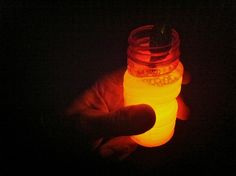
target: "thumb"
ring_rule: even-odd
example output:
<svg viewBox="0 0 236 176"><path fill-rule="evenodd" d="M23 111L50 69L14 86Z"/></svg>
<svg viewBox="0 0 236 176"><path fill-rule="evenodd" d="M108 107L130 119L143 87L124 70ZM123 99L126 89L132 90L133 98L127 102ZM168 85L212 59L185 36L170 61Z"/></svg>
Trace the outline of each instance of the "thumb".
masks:
<svg viewBox="0 0 236 176"><path fill-rule="evenodd" d="M125 107L122 108L116 111L109 113L97 115L93 115L87 116L85 121L87 121L86 126L89 127L85 129L90 129L89 133L95 137L101 137L122 136L140 134L150 129L154 124L156 119L154 110L148 105L140 104L142 105L136 105Z"/></svg>

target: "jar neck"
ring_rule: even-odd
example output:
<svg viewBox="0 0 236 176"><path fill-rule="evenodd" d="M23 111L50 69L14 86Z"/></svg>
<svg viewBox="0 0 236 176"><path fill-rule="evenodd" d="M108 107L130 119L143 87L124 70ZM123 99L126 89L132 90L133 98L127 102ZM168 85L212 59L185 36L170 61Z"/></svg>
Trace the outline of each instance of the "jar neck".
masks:
<svg viewBox="0 0 236 176"><path fill-rule="evenodd" d="M150 46L151 37L151 33L154 26L152 25L146 25L148 26L143 26L136 29L131 32L128 40L129 44L128 51L127 50L128 58L128 69L129 73L133 75L138 77L142 77L157 76L169 73L177 67L179 60L180 53L179 48L180 42L178 33L173 29L171 31L171 40L168 45L158 46Z"/></svg>

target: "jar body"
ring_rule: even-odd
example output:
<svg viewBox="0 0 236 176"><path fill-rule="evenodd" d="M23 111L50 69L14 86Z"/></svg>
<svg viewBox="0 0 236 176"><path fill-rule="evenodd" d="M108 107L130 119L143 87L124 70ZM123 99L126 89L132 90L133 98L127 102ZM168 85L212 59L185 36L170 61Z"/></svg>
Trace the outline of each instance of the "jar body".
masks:
<svg viewBox="0 0 236 176"><path fill-rule="evenodd" d="M153 108L156 115L156 121L154 125L151 129L144 133L139 135L131 136L132 140L139 144L143 146L150 147L160 146L164 144L170 140L174 132L176 118L178 106L176 98L180 92L181 88L182 77L183 69L181 62L180 61L176 69L167 75L160 77L142 77L142 78L131 75L127 70L124 76L124 100L125 106L131 105L142 104L148 104ZM154 82L155 79L163 79L165 80L167 76L174 77L175 81L169 84L162 85L152 84L148 82Z"/></svg>
<svg viewBox="0 0 236 176"><path fill-rule="evenodd" d="M153 147L162 145L169 141L173 135L174 131L178 106L176 98L179 94L181 90L181 86L183 71L183 66L179 59L179 52L178 47L175 51L173 48L175 46L172 41L172 51L168 50L168 54L163 56L162 60L159 59L157 62L150 62L149 58L153 55L146 46L149 44L143 44L144 48L141 47L135 48L136 46L131 45L128 51L128 66L124 76L124 80L123 84L124 90L124 102L125 106L131 105L144 104L148 104L153 108L156 115L156 121L154 125L151 129L146 132L142 134L131 136L132 140L141 145L147 147ZM160 56L161 52L157 51L154 56ZM141 38L144 37L140 34Z"/></svg>

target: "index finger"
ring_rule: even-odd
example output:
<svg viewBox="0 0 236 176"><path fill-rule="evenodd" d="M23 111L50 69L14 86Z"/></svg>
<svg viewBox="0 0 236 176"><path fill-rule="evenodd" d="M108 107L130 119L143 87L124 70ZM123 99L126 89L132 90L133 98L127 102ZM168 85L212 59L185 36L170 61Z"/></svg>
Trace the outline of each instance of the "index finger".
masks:
<svg viewBox="0 0 236 176"><path fill-rule="evenodd" d="M182 84L185 85L189 84L191 80L191 76L189 72L185 70L183 76L182 80Z"/></svg>

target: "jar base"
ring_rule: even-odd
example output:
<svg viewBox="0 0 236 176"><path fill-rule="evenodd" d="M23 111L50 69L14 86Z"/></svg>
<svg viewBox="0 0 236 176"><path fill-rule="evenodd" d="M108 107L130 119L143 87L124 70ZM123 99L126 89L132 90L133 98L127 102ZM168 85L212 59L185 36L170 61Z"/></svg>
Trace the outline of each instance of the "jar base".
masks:
<svg viewBox="0 0 236 176"><path fill-rule="evenodd" d="M174 133L174 128L168 135L164 136L162 136L162 139L151 140L149 139L145 139L138 136L130 136L131 139L136 143L144 147L157 147L165 144L172 138Z"/></svg>

